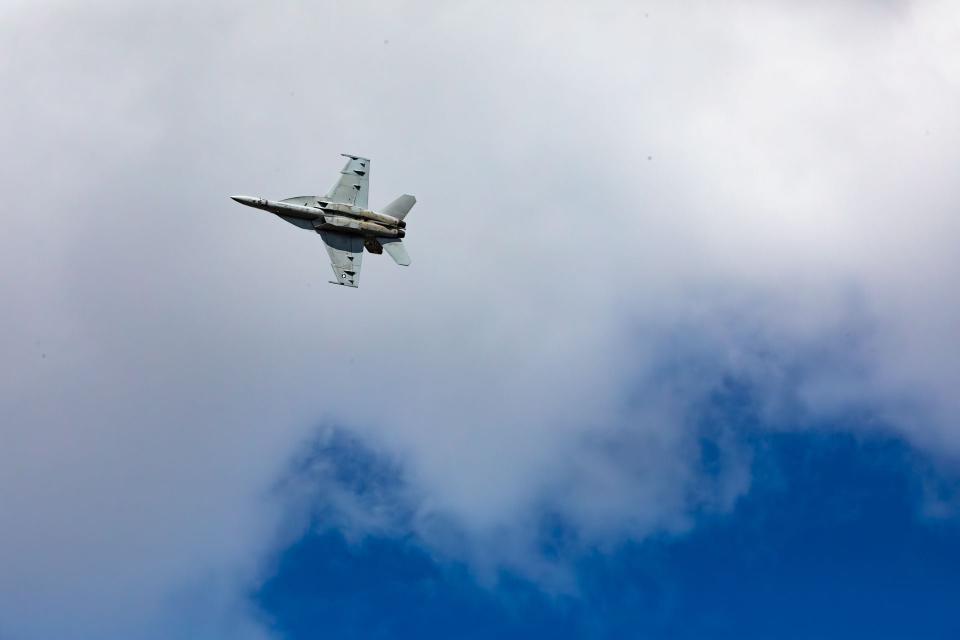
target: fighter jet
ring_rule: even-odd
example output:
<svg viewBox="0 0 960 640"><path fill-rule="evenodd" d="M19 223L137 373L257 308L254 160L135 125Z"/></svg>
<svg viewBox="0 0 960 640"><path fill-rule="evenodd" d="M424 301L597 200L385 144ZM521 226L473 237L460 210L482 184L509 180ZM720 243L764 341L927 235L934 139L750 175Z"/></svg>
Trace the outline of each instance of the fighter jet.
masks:
<svg viewBox="0 0 960 640"><path fill-rule="evenodd" d="M370 159L342 153L348 160L337 181L325 196L299 196L278 201L246 196L230 196L236 202L267 211L298 227L319 233L326 246L336 278L331 283L357 288L364 247L372 254L382 254L385 249L397 264L408 267L410 259L403 244L406 224L404 219L416 202L414 195L401 195L379 212L368 210Z"/></svg>

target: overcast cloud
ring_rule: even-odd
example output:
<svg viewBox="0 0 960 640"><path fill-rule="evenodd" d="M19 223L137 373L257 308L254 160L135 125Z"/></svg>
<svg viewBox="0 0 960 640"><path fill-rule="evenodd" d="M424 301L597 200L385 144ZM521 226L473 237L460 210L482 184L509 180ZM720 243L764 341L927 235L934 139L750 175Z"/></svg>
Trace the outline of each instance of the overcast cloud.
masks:
<svg viewBox="0 0 960 640"><path fill-rule="evenodd" d="M952 2L517 3L238 3L7 3L0 11L0 183L2 194L0 353L0 637L169 637L190 628L195 636L265 635L244 597L278 544L298 526L276 488L321 425L334 425L400 466L405 486L390 498L413 517L407 524L435 550L476 564L478 574L506 565L565 590L563 571L529 554L540 513L569 517L586 545L608 545L660 531L683 531L699 509L727 510L749 487L748 452L720 431L722 474L699 468L697 408L727 378L743 379L761 390L769 428L795 428L856 412L865 428L890 430L949 466L960 456L957 170L960 158L960 12ZM358 290L335 288L320 239L227 199L236 192L275 198L326 192L340 167L340 151L372 157L371 204L379 207L404 191L419 197L409 219L410 269L368 256ZM357 531L391 525L345 497L338 525Z"/></svg>

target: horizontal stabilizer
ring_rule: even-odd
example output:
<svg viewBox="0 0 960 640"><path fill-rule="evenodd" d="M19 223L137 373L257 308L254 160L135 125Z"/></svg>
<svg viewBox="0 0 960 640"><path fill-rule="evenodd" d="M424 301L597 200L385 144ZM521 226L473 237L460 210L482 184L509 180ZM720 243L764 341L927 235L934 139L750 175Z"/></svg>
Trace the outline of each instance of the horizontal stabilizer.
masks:
<svg viewBox="0 0 960 640"><path fill-rule="evenodd" d="M404 219L416 202L416 199L413 195L405 194L396 199L386 206L382 213L389 215L400 220Z"/></svg>
<svg viewBox="0 0 960 640"><path fill-rule="evenodd" d="M385 251L389 254L398 265L405 266L410 266L411 260L401 239L395 238L380 238L379 241Z"/></svg>

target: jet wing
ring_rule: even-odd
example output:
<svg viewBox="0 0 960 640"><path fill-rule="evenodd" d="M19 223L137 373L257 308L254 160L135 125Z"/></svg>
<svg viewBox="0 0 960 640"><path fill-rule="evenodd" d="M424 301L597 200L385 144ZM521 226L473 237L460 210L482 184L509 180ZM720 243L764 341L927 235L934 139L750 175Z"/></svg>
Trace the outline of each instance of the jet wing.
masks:
<svg viewBox="0 0 960 640"><path fill-rule="evenodd" d="M356 288L358 284L359 274L361 269L364 246L363 239L358 236L354 236L328 231L319 231L319 234L324 242L330 257L331 265L336 276L334 283Z"/></svg>
<svg viewBox="0 0 960 640"><path fill-rule="evenodd" d="M332 202L353 205L366 209L368 205L370 159L342 154L349 159L341 171L339 179L326 195L326 199Z"/></svg>

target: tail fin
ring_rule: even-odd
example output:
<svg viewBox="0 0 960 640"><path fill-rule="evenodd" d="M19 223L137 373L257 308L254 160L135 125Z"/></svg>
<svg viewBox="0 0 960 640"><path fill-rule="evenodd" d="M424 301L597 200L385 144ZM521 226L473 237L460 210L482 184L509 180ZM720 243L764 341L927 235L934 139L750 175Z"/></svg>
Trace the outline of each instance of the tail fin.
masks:
<svg viewBox="0 0 960 640"><path fill-rule="evenodd" d="M402 242L399 238L380 238L379 241L383 248L393 259L398 265L405 266L409 266L411 262L410 258Z"/></svg>
<svg viewBox="0 0 960 640"><path fill-rule="evenodd" d="M412 195L404 194L394 200L383 209L382 213L386 214L401 220L405 218L416 202L416 198Z"/></svg>

